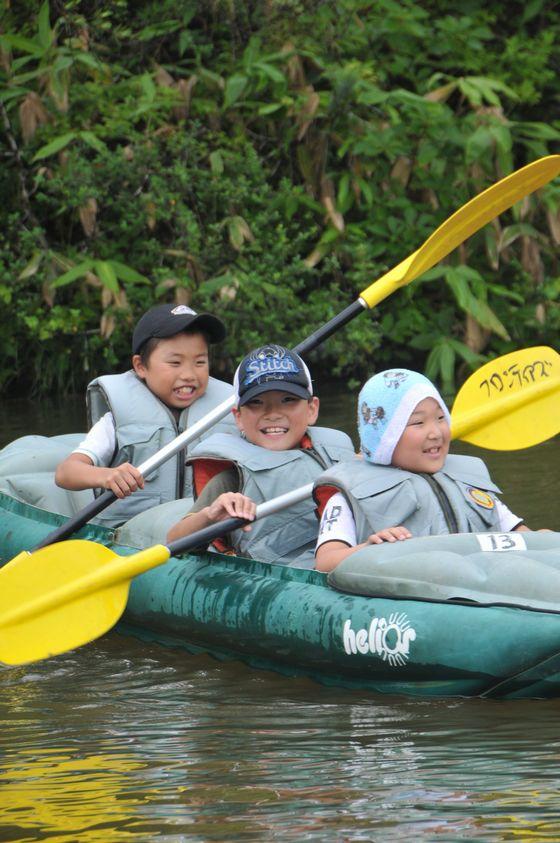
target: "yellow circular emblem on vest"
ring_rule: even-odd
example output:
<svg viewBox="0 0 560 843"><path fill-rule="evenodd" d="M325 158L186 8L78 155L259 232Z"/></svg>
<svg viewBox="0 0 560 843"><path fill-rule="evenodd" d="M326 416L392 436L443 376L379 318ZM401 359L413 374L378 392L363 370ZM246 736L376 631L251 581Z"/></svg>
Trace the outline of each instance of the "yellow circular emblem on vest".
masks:
<svg viewBox="0 0 560 843"><path fill-rule="evenodd" d="M482 490L475 488L469 488L469 494L473 501L478 505L488 509L493 509L495 504L492 496L488 493Z"/></svg>

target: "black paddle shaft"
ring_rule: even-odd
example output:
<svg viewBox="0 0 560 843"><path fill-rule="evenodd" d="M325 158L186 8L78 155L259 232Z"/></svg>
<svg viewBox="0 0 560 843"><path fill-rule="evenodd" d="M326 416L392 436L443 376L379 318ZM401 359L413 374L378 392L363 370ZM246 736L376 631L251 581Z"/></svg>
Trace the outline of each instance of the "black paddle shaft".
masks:
<svg viewBox="0 0 560 843"><path fill-rule="evenodd" d="M113 492L109 490L105 491L59 527L49 534L38 544L32 549L34 551L69 537L110 505L113 501L117 499ZM368 307L362 299L359 298L330 320L295 347L294 351L303 356L315 348L339 329Z"/></svg>
<svg viewBox="0 0 560 843"><path fill-rule="evenodd" d="M187 552L196 548L206 549L215 539L220 537L251 522L245 519L234 517L217 522L190 535L176 540L170 544L166 545L172 556L177 556Z"/></svg>
<svg viewBox="0 0 560 843"><path fill-rule="evenodd" d="M307 338L292 349L300 355L303 356L315 348L339 329L368 307L361 298L359 298L318 329Z"/></svg>
<svg viewBox="0 0 560 843"><path fill-rule="evenodd" d="M112 491L106 490L63 524L50 533L32 549L35 551L54 543L66 539L82 527L98 514L110 505L117 497Z"/></svg>

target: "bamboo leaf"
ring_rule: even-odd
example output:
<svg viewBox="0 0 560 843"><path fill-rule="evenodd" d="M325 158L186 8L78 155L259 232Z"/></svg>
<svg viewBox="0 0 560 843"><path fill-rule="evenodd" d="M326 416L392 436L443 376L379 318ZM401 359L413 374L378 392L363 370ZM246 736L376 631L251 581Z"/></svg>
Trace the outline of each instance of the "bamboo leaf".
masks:
<svg viewBox="0 0 560 843"><path fill-rule="evenodd" d="M29 93L28 89L21 87L15 88L6 88L0 91L0 102L8 103L11 99L18 99L28 94Z"/></svg>
<svg viewBox="0 0 560 843"><path fill-rule="evenodd" d="M36 250L33 254L31 259L18 276L18 280L24 280L36 274L37 271L42 261L44 254L42 251Z"/></svg>
<svg viewBox="0 0 560 843"><path fill-rule="evenodd" d="M155 38L158 38L172 32L175 32L181 28L181 22L175 19L165 20L146 27L135 34L135 38L140 41L149 41Z"/></svg>
<svg viewBox="0 0 560 843"><path fill-rule="evenodd" d="M41 147L32 159L34 162L48 157L58 152L63 149L76 138L76 132L70 132L56 138L45 146Z"/></svg>
<svg viewBox="0 0 560 843"><path fill-rule="evenodd" d="M96 273L104 286L112 292L117 294L119 291L119 286L115 269L110 261L106 261L96 260L94 263Z"/></svg>
<svg viewBox="0 0 560 843"><path fill-rule="evenodd" d="M26 84L26 83L44 75L44 70L41 66L35 69L35 70L24 73L19 74L14 77L14 82L19 85ZM30 57L30 61L34 60L34 57Z"/></svg>
<svg viewBox="0 0 560 843"><path fill-rule="evenodd" d="M551 140L560 140L560 130L551 125L544 122L520 122L516 124L516 132L526 137L538 140L548 141Z"/></svg>
<svg viewBox="0 0 560 843"><path fill-rule="evenodd" d="M46 49L50 46L53 40L53 32L50 25L50 12L48 0L45 0L38 14L38 40L41 46Z"/></svg>
<svg viewBox="0 0 560 843"><path fill-rule="evenodd" d="M68 69L74 64L74 57L66 55L58 56L52 66L52 72L55 74L59 74Z"/></svg>
<svg viewBox="0 0 560 843"><path fill-rule="evenodd" d="M209 159L211 171L214 175L219 176L223 174L224 168L224 164L222 154L218 151L214 151L209 154Z"/></svg>
<svg viewBox="0 0 560 843"><path fill-rule="evenodd" d="M107 147L105 143L97 136L93 132L89 131L83 131L79 133L79 137L86 143L97 151L102 153L107 151Z"/></svg>
<svg viewBox="0 0 560 843"><path fill-rule="evenodd" d="M81 63L94 70L102 70L103 66L101 62L93 55L90 53L81 51L74 54L73 60L77 63Z"/></svg>
<svg viewBox="0 0 560 843"><path fill-rule="evenodd" d="M450 352L453 358L454 356L453 350L445 343L445 338L440 338L432 348L427 358L425 366L426 376L433 381L440 381L440 376L444 371L448 371L449 367L449 358Z"/></svg>
<svg viewBox="0 0 560 843"><path fill-rule="evenodd" d="M453 384L454 378L455 354L455 350L446 338L445 342L442 342L442 345L440 359L440 370L444 386L447 388Z"/></svg>
<svg viewBox="0 0 560 843"><path fill-rule="evenodd" d="M487 286L488 291L494 294L498 297L511 300L517 304L522 305L525 303L525 298L520 294L504 286L504 285L488 283Z"/></svg>
<svg viewBox="0 0 560 843"><path fill-rule="evenodd" d="M131 267L116 260L109 261L117 277L124 281L132 283L149 284L151 283L149 279Z"/></svg>
<svg viewBox="0 0 560 843"><path fill-rule="evenodd" d="M206 293L207 293L213 296L218 293L225 286L231 286L234 282L234 276L228 269L225 273L215 276L204 281L202 285Z"/></svg>
<svg viewBox="0 0 560 843"><path fill-rule="evenodd" d="M26 53L29 53L38 56L42 55L43 50L40 44L36 41L22 36L10 34L4 34L2 37L2 41L8 44L9 46Z"/></svg>
<svg viewBox="0 0 560 843"><path fill-rule="evenodd" d="M52 282L51 287L54 288L58 288L64 286L81 277L85 276L87 272L93 267L93 261L88 259L73 267L69 270L61 275Z"/></svg>
<svg viewBox="0 0 560 843"><path fill-rule="evenodd" d="M462 358L470 367L473 370L481 365L485 360L484 355L475 352L464 343L452 337L448 337L447 340L448 344L455 350L456 355Z"/></svg>
<svg viewBox="0 0 560 843"><path fill-rule="evenodd" d="M468 137L466 144L466 159L469 164L483 159L492 151L494 143L494 139L490 131L485 126L480 126L473 134Z"/></svg>
<svg viewBox="0 0 560 843"><path fill-rule="evenodd" d="M245 240L249 241L254 239L251 231L247 223L242 216L238 216L231 217L228 222L228 230L230 242L234 249L240 251Z"/></svg>
<svg viewBox="0 0 560 843"><path fill-rule="evenodd" d="M258 62L253 66L263 72L265 76L266 76L273 81L277 82L286 83L286 78L282 72L272 65L265 62Z"/></svg>
<svg viewBox="0 0 560 843"><path fill-rule="evenodd" d="M486 226L484 232L486 251L492 269L497 270L499 267L499 256L497 238L498 236L496 230L491 226Z"/></svg>
<svg viewBox="0 0 560 843"><path fill-rule="evenodd" d="M472 316L482 327L492 331L504 339L509 339L509 333L485 300L480 295L474 295L469 283L479 283L484 290L484 279L474 270L465 266L458 267L449 267L446 273L446 281L454 293L457 303L462 310Z"/></svg>
<svg viewBox="0 0 560 843"><path fill-rule="evenodd" d="M258 115L265 116L276 112L284 107L284 103L280 102L276 102L263 105L258 108Z"/></svg>
<svg viewBox="0 0 560 843"><path fill-rule="evenodd" d="M224 95L224 107L227 108L231 107L239 98L245 89L247 85L248 80L246 76L238 75L233 75L227 80Z"/></svg>
<svg viewBox="0 0 560 843"><path fill-rule="evenodd" d="M510 339L508 331L488 304L473 297L470 303L470 310L467 311L479 322L481 326L492 331L502 338L506 340Z"/></svg>
<svg viewBox="0 0 560 843"><path fill-rule="evenodd" d="M140 85L147 101L151 103L155 100L157 92L156 87L150 75L146 73L140 77Z"/></svg>
<svg viewBox="0 0 560 843"><path fill-rule="evenodd" d="M540 235L532 225L525 223L516 223L504 228L499 239L498 247L500 252L509 246L520 237L525 236L536 238Z"/></svg>

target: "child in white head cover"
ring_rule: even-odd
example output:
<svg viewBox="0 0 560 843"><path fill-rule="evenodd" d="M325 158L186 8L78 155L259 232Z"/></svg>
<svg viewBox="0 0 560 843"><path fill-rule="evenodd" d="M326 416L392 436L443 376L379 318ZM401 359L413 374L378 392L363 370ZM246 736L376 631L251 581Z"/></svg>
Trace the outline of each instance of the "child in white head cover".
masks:
<svg viewBox="0 0 560 843"><path fill-rule="evenodd" d="M433 398L442 411L448 426L451 422L449 412L441 396L431 381L422 374L406 369L382 371L369 379L363 387L358 397L358 428L362 453L369 462L390 466L394 451L405 429L414 410L420 402L427 398Z"/></svg>
<svg viewBox="0 0 560 843"><path fill-rule="evenodd" d="M451 418L444 401L435 386L422 374L406 369L393 369L378 373L366 382L358 397L358 429L361 446L361 457L326 470L315 483L314 494L322 518L316 550L316 569L330 571L355 550L366 545L403 540L416 536L451 533L526 530L521 520L495 497L500 490L494 485L482 460L469 456L449 455Z"/></svg>

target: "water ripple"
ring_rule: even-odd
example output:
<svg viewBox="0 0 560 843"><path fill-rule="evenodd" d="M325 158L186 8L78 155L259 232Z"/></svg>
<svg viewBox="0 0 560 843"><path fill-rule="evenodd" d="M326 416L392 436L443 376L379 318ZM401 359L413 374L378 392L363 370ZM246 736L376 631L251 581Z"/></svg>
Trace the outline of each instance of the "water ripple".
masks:
<svg viewBox="0 0 560 843"><path fill-rule="evenodd" d="M0 763L0 840L120 841L247 840L403 839L454 840L462 836L483 840L505 840L513 837L552 840L560 838L560 800L556 785L560 743L557 731L557 701L420 700L380 697L322 687L306 680L295 680L135 641L113 633L91 647L30 667L1 670L0 727L8 737Z"/></svg>

